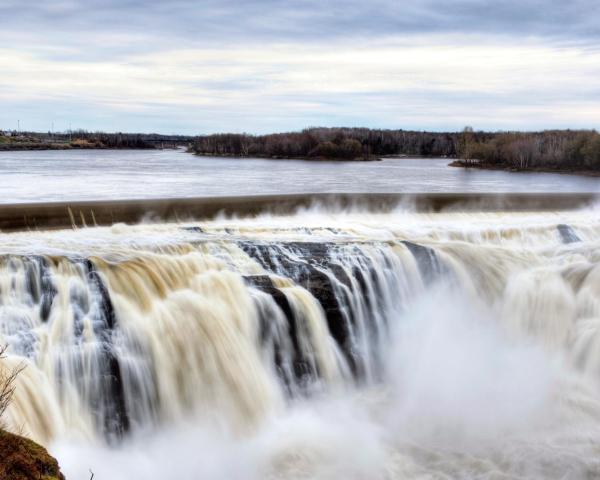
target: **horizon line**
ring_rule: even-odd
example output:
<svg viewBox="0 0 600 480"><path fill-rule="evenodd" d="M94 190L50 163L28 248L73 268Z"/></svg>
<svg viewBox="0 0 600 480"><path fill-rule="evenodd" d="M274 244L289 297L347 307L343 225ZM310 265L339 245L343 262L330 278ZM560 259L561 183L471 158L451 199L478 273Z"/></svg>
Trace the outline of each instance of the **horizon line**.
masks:
<svg viewBox="0 0 600 480"><path fill-rule="evenodd" d="M127 131L89 130L80 128L58 131L49 131L7 129L0 127L0 132L7 133L29 134L40 135L67 135L76 133L103 134L152 135L165 136L198 137L217 135L243 135L256 137L272 135L299 133L306 131L319 129L324 130L359 130L382 131L397 131L442 134L455 134L460 133L466 128L473 128L473 132L482 133L498 134L507 133L534 133L570 131L575 132L598 132L597 127L579 128L546 128L526 130L518 129L480 129L474 128L466 124L463 128L457 130L443 129L390 128L392 127L376 128L360 126L310 126L294 130L289 130L273 131L266 133L253 133L245 131L241 132L225 131L214 131L210 133L198 133L194 134L176 133L161 133L157 131Z"/></svg>

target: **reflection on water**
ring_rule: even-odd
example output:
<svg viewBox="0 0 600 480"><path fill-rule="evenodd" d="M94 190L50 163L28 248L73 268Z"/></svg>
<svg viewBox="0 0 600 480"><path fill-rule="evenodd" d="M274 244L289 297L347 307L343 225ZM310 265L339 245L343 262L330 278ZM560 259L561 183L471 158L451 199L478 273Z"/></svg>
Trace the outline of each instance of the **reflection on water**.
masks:
<svg viewBox="0 0 600 480"><path fill-rule="evenodd" d="M0 170L3 182L0 197L0 203L131 198L214 196L322 192L564 192L600 192L600 178L558 174L468 170L448 166L449 159L423 159L417 158L389 159L379 162L320 162L296 160L281 160L198 157L179 151L91 150L93 151L0 152Z"/></svg>

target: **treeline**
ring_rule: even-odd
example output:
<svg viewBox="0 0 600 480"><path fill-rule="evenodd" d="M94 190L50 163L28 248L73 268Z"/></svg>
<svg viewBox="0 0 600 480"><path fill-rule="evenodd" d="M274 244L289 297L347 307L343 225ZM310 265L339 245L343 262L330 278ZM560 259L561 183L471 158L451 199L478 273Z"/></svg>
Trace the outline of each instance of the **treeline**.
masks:
<svg viewBox="0 0 600 480"><path fill-rule="evenodd" d="M98 148L134 149L150 149L155 148L153 144L149 142L145 136L141 134L117 133L91 132L81 130L72 132L68 137L73 147L84 147L89 145Z"/></svg>
<svg viewBox="0 0 600 480"><path fill-rule="evenodd" d="M60 133L10 132L0 132L0 150L13 149L78 148L122 148L126 149L167 148L179 146L189 146L191 152L202 155L283 158L301 158L355 160L367 160L396 155L445 157L456 158L458 165L491 168L600 171L600 134L594 130L553 130L538 132L485 132L466 127L462 132L435 132L354 128L309 128L302 131L262 135L238 134L218 134L197 136L92 132L81 130Z"/></svg>
<svg viewBox="0 0 600 480"><path fill-rule="evenodd" d="M137 149L150 148L154 148L167 145L173 145L188 146L192 141L194 137L181 135L170 135L135 133L116 133L94 132L89 132L82 130L71 132L70 138L74 141L83 141L100 144L108 148L132 148Z"/></svg>
<svg viewBox="0 0 600 480"><path fill-rule="evenodd" d="M237 134L219 134L200 136L195 139L192 145L192 151L200 155L251 156L281 158L320 158L343 159L369 159L389 155L455 156L459 133L441 133L395 130L375 130L363 128L311 128L296 132L261 135Z"/></svg>
<svg viewBox="0 0 600 480"><path fill-rule="evenodd" d="M90 132L83 130L77 130L69 132L54 133L24 132L0 132L0 149L51 149L74 148L97 148L120 149L144 149L163 148L181 146L188 146L192 141L194 137L179 135L167 135L153 134Z"/></svg>
<svg viewBox="0 0 600 480"><path fill-rule="evenodd" d="M466 166L472 165L484 167L499 167L523 170L537 169L558 170L587 170L600 171L600 134L594 131L557 130L538 132L516 132L489 134L474 131L468 127L461 133L457 147L458 156Z"/></svg>
<svg viewBox="0 0 600 480"><path fill-rule="evenodd" d="M296 132L261 135L237 134L219 134L200 136L194 140L191 150L200 155L285 158L372 159L388 155L429 156L458 158L461 165L497 168L565 170L600 170L600 135L596 131L572 130L554 130L538 132L483 132L467 127L461 132L431 132L396 130L383 130L360 128L311 128Z"/></svg>

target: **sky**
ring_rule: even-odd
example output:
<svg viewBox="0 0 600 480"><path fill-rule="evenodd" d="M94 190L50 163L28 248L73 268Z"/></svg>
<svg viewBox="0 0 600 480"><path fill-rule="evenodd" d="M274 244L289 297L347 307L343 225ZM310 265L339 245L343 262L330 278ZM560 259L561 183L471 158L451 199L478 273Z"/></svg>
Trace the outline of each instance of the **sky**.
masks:
<svg viewBox="0 0 600 480"><path fill-rule="evenodd" d="M263 133L296 130L311 126L348 126L441 131L458 130L467 125L486 130L536 130L554 128L600 128L600 2L596 0L366 0L51 0L0 0L0 129L16 129L41 131L74 129L195 134L222 132Z"/></svg>

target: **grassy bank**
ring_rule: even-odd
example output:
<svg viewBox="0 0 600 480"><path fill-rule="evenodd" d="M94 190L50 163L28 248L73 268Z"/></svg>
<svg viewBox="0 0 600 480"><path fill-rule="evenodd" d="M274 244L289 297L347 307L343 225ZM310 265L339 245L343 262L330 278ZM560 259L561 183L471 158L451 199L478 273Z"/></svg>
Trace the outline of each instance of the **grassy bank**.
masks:
<svg viewBox="0 0 600 480"><path fill-rule="evenodd" d="M173 148L184 146L188 146L193 137L175 135L121 133L113 133L78 131L66 133L51 133L25 132L21 133L0 131L0 151L37 150L99 149L140 149Z"/></svg>
<svg viewBox="0 0 600 480"><path fill-rule="evenodd" d="M26 138L14 140L9 137L0 137L0 151L10 151L33 150L67 150L75 148L106 148L101 145L88 143L74 142L47 142L39 141L34 139Z"/></svg>
<svg viewBox="0 0 600 480"><path fill-rule="evenodd" d="M57 460L48 454L45 448L26 438L19 436L0 430L0 478L8 480L65 480L60 470Z"/></svg>
<svg viewBox="0 0 600 480"><path fill-rule="evenodd" d="M75 139L69 140L46 140L39 137L27 135L12 137L0 136L0 151L18 151L41 150L60 150L83 149L97 149L120 148L155 148L152 144L143 145L136 145L132 146L126 145L117 147L103 142L99 140Z"/></svg>

